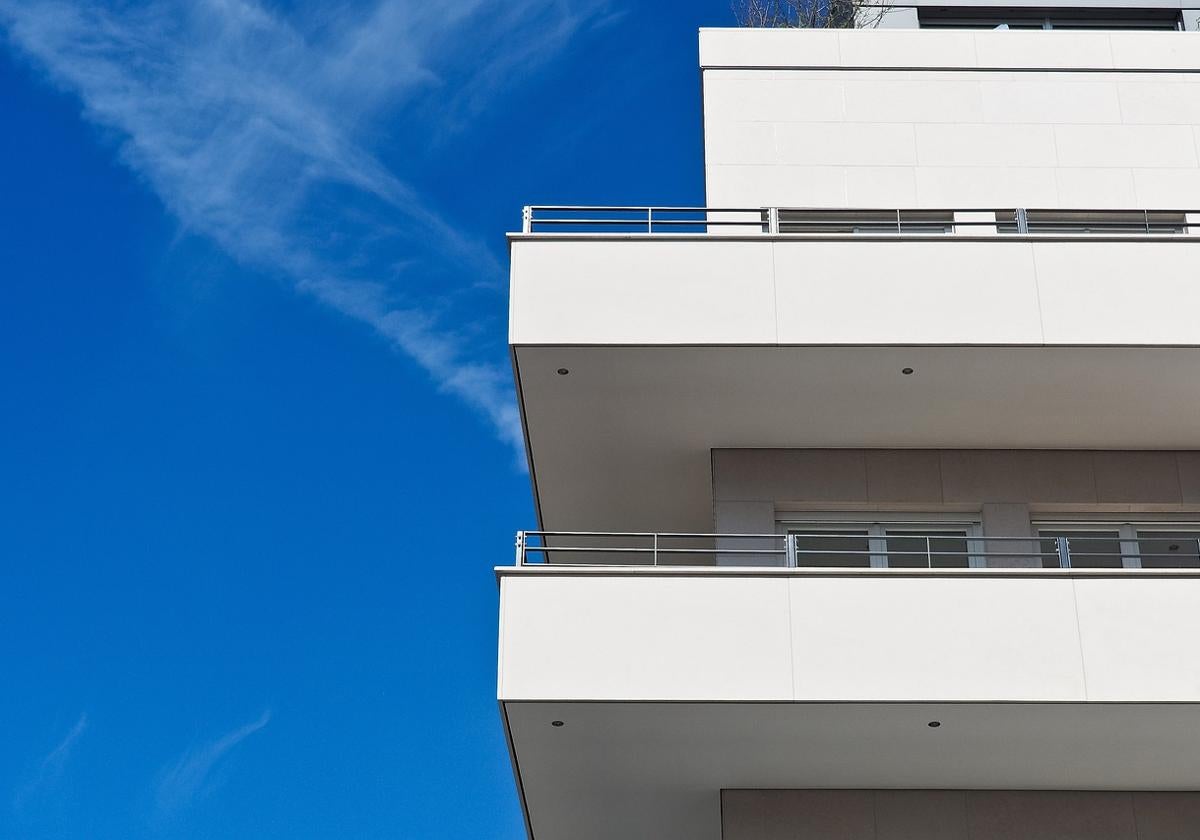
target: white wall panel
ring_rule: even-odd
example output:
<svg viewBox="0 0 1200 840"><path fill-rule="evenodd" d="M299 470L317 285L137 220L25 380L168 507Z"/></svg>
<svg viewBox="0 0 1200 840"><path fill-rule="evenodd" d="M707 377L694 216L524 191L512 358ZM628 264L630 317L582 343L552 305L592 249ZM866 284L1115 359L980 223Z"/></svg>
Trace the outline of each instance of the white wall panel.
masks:
<svg viewBox="0 0 1200 840"><path fill-rule="evenodd" d="M1110 34L1110 46L1112 53L1113 66L1117 68L1141 68L1195 70L1200 62L1200 32L1184 32L1162 33L1127 31Z"/></svg>
<svg viewBox="0 0 1200 840"><path fill-rule="evenodd" d="M1200 285L1195 258L1189 243L1111 243L1100 249L1093 243L1047 243L1034 245L1038 289L1046 343L1053 344L1200 345Z"/></svg>
<svg viewBox="0 0 1200 840"><path fill-rule="evenodd" d="M707 150L707 200L739 205L828 206L1054 207L1191 206L1197 203L1194 173L1200 170L1200 83L1190 71L1200 69L1200 33L1042 32L854 31L835 33L704 30L700 39L705 82L705 124L711 140ZM767 168L751 177L726 165L758 165ZM884 173L878 167L912 167L912 174ZM1170 169L1172 176L1145 175L1152 169ZM784 168L813 167L804 173Z"/></svg>
<svg viewBox="0 0 1200 840"><path fill-rule="evenodd" d="M788 700L792 696L788 592L786 580L765 578L721 579L717 578L541 577L505 578L502 584L503 626L500 699L597 700L639 698L669 700L696 699Z"/></svg>
<svg viewBox="0 0 1200 840"><path fill-rule="evenodd" d="M515 241L512 246L511 342L515 344L775 345L844 344L870 345L1071 344L1123 346L1200 345L1199 236L1150 241L980 239L956 236L926 240L873 238L755 240L750 239L560 239Z"/></svg>
<svg viewBox="0 0 1200 840"><path fill-rule="evenodd" d="M800 206L835 207L847 206L847 180L845 168L837 166L803 166L719 165L711 164L707 167L707 207L742 207L748 199L752 206Z"/></svg>
<svg viewBox="0 0 1200 840"><path fill-rule="evenodd" d="M843 121L845 117L843 90L841 81L790 77L764 79L765 73L760 73L758 78L729 78L722 72L704 78L705 101L717 112L735 112L742 121L779 122L806 122Z"/></svg>
<svg viewBox="0 0 1200 840"><path fill-rule="evenodd" d="M891 578L798 578L791 580L793 649L796 700L859 698L865 700L1084 700L1085 696L1070 580L984 580Z"/></svg>
<svg viewBox="0 0 1200 840"><path fill-rule="evenodd" d="M1123 81L1118 85L1122 121L1129 124L1200 124L1200 82L1184 77L1175 76L1182 81L1161 81L1143 80Z"/></svg>
<svg viewBox="0 0 1200 840"><path fill-rule="evenodd" d="M844 168L846 205L853 207L915 206L918 202L915 167L881 167L856 166Z"/></svg>
<svg viewBox="0 0 1200 840"><path fill-rule="evenodd" d="M972 31L940 30L935 38L930 31L894 30L842 30L838 32L840 44L840 65L844 67L911 67L915 66L949 68L971 67L976 65L976 42ZM799 61L810 67L808 58L797 59L796 47L807 49L800 40L793 38L793 49L788 58L793 65Z"/></svg>
<svg viewBox="0 0 1200 840"><path fill-rule="evenodd" d="M785 30L734 28L700 29L699 49L701 66L727 68L750 67L793 66L796 61L797 42L793 32ZM806 66L840 66L840 38L837 30L815 30L807 30L802 47Z"/></svg>
<svg viewBox="0 0 1200 840"><path fill-rule="evenodd" d="M1147 126L1140 125L1102 126L1060 125L1054 127L1054 141L1057 147L1058 161L1061 166L1154 168L1193 167L1197 165L1196 149L1191 127L1174 125Z"/></svg>
<svg viewBox="0 0 1200 840"><path fill-rule="evenodd" d="M1146 701L1167 702L1200 698L1200 658L1195 647L1200 636L1200 580L1192 579L1076 580L1079 625L1090 701Z"/></svg>
<svg viewBox="0 0 1200 840"><path fill-rule="evenodd" d="M661 343L772 343L776 337L772 242L708 241L700 248L693 242L637 241L543 242L515 243L511 249L510 340L514 343L612 344Z"/></svg>
<svg viewBox="0 0 1200 840"><path fill-rule="evenodd" d="M1200 209L1200 169L1145 169L1134 170L1132 174L1137 201L1137 206L1182 209Z"/></svg>
<svg viewBox="0 0 1200 840"><path fill-rule="evenodd" d="M1054 172L1059 203L1066 207L1127 209L1139 206L1134 185L1134 175L1131 170L1120 168L1059 168ZM1166 205L1152 205L1160 208Z"/></svg>
<svg viewBox="0 0 1200 840"><path fill-rule="evenodd" d="M923 166L1043 167L1054 167L1057 163L1054 131L1047 125L983 125L961 124L949 125L917 124L915 128L919 163Z"/></svg>
<svg viewBox="0 0 1200 840"><path fill-rule="evenodd" d="M918 206L945 208L984 208L1051 207L1059 206L1055 172L1053 168L1005 167L955 167L922 165L915 170Z"/></svg>
<svg viewBox="0 0 1200 840"><path fill-rule="evenodd" d="M1200 663L1195 654L1195 639L1200 636L1200 579L1130 575L1117 577L1049 577L1036 574L1023 577L917 576L870 574L779 576L706 576L519 574L502 577L500 698L512 700L648 700L850 702L1197 702L1200 698Z"/></svg>
<svg viewBox="0 0 1200 840"><path fill-rule="evenodd" d="M975 67L1055 68L1113 68L1110 33L1103 31L1061 31L986 31L973 33L977 59Z"/></svg>
<svg viewBox="0 0 1200 840"><path fill-rule="evenodd" d="M955 81L941 81L910 76L904 78L893 79L864 76L844 82L845 120L856 122L908 122L975 123L984 121L979 82L973 80Z"/></svg>
<svg viewBox="0 0 1200 840"><path fill-rule="evenodd" d="M780 123L775 126L778 162L784 164L881 166L879 165L912 165L917 162L913 126L909 124L861 123Z"/></svg>
<svg viewBox="0 0 1200 840"><path fill-rule="evenodd" d="M803 248L778 248L775 257L779 342L785 344L863 343L894 344L948 343L952 344L1041 343L1041 334L1031 252L1028 247L975 242L877 243L869 249L852 242L814 242Z"/></svg>
<svg viewBox="0 0 1200 840"><path fill-rule="evenodd" d="M707 159L714 164L740 164L767 165L777 163L776 144L776 127L774 123L751 122L718 122L706 126L705 138Z"/></svg>
<svg viewBox="0 0 1200 840"><path fill-rule="evenodd" d="M700 65L706 69L734 69L750 67L777 69L856 67L1025 70L1054 69L1087 70L1192 70L1200 68L1200 32L1074 31L991 31L901 30L882 28L876 29L840 30L700 29Z"/></svg>
<svg viewBox="0 0 1200 840"><path fill-rule="evenodd" d="M1121 101L1115 83L1087 80L1091 74L1062 74L1036 73L1010 78L991 78L1002 74L979 74L983 115L982 122L1050 125L1058 123L1122 123Z"/></svg>

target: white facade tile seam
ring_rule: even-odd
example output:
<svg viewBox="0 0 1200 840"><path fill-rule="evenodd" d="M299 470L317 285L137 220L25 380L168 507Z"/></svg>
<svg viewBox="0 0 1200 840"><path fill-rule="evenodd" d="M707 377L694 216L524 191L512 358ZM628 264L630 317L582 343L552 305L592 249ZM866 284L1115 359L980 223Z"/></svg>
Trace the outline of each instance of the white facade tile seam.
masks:
<svg viewBox="0 0 1200 840"><path fill-rule="evenodd" d="M1028 242L1027 246L1030 251L1030 259L1033 276L1035 299L1037 310L1037 320L1039 327L1040 346L1046 346L1046 326L1042 303L1042 292L1038 268L1038 251L1033 242Z"/></svg>
<svg viewBox="0 0 1200 840"><path fill-rule="evenodd" d="M1079 616L1078 596L1076 579L1071 579L1072 608L1074 613L1074 619L1079 659L1080 678L1083 686L1083 698L1085 702L1091 699L1088 686L1086 657L1084 651L1084 637Z"/></svg>
<svg viewBox="0 0 1200 840"><path fill-rule="evenodd" d="M778 275L776 259L776 251L778 246L778 242L771 242L772 301L773 303L774 343L775 346L779 346L779 310Z"/></svg>
<svg viewBox="0 0 1200 840"><path fill-rule="evenodd" d="M788 636L789 665L790 669L791 701L796 702L799 698L797 681L798 677L796 666L797 658L797 652L795 648L795 632L793 620L793 614L795 610L793 598L795 583L790 578L787 582Z"/></svg>

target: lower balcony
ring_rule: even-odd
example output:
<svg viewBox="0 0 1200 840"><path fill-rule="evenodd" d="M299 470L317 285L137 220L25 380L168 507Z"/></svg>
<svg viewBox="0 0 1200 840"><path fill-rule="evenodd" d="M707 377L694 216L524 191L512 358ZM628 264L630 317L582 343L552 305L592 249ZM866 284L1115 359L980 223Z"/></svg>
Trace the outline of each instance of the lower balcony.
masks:
<svg viewBox="0 0 1200 840"><path fill-rule="evenodd" d="M965 545L965 563L939 567L927 550L924 565L870 565L849 566L803 565L804 549L787 543L751 566L716 565L749 549L715 537L683 566L659 545L658 563L601 562L593 543L560 535L536 560L497 570L501 595L499 696L532 837L541 840L651 837L666 840L717 840L722 837L722 792L814 789L1175 791L1200 789L1200 671L1194 645L1200 634L1200 568L1067 567L1058 538L1046 552L1040 539L1026 540L1039 565L990 565L1026 553L996 544ZM791 832L737 837L825 837Z"/></svg>

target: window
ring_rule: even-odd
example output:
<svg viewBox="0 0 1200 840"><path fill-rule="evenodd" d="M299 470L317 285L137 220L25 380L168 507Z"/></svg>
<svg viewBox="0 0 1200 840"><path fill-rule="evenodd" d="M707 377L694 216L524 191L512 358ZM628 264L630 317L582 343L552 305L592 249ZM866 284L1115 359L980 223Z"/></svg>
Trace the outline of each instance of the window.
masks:
<svg viewBox="0 0 1200 840"><path fill-rule="evenodd" d="M779 229L781 233L844 234L895 233L916 234L944 234L953 232L954 216L953 211L931 210L810 210L780 209L779 214Z"/></svg>
<svg viewBox="0 0 1200 840"><path fill-rule="evenodd" d="M1056 549L1057 538L1066 538L1071 566L1078 568L1142 568L1147 569L1200 568L1200 526L1158 523L1086 524L1038 524L1037 530L1046 567L1056 567L1060 564Z"/></svg>
<svg viewBox="0 0 1200 840"><path fill-rule="evenodd" d="M928 517L910 521L831 521L787 522L785 527L794 547L796 565L802 567L873 568L964 568L984 565L979 541L978 524L974 522L952 522Z"/></svg>
<svg viewBox="0 0 1200 840"><path fill-rule="evenodd" d="M939 28L1041 30L1057 29L1078 30L1177 30L1182 28L1179 11L1170 9L1057 8L1029 8L999 7L927 6L918 9L919 28Z"/></svg>
<svg viewBox="0 0 1200 840"><path fill-rule="evenodd" d="M1186 214L1168 211L1130 211L1116 210L1106 211L1026 210L1024 214L1024 225L1028 233L1056 234L1152 234L1171 235L1188 233ZM1001 210L996 213L998 233L1015 233L1024 232L1016 210Z"/></svg>

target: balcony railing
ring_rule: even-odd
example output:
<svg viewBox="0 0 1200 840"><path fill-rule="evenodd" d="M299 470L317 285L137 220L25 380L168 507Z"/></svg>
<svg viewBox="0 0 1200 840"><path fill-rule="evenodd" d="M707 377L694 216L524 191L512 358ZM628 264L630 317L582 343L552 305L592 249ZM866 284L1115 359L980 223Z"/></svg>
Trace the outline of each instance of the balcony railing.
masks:
<svg viewBox="0 0 1200 840"><path fill-rule="evenodd" d="M1038 209L1024 208L942 209L868 208L755 208L615 206L526 206L523 211L522 233L542 233L648 235L747 234L811 236L850 235L938 236L949 235L994 236L1030 235L1098 237L1103 236L1167 236L1200 234L1200 210L1142 209Z"/></svg>
<svg viewBox="0 0 1200 840"><path fill-rule="evenodd" d="M1151 568L1155 569L1200 568L1200 532L1194 537L1176 537L1143 547L1121 543L1115 548L1087 536L1077 539L1063 536L1001 537L957 533L909 531L891 532L884 536L828 531L794 532L783 534L732 534L607 532L522 531L516 535L516 564L520 566L624 567L629 566L670 567L842 568L915 569L1066 569L1070 568L1123 569Z"/></svg>

